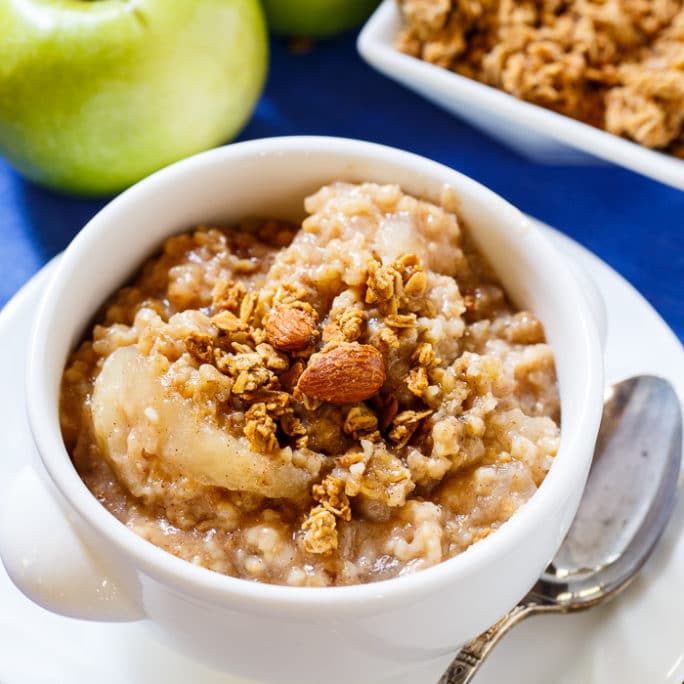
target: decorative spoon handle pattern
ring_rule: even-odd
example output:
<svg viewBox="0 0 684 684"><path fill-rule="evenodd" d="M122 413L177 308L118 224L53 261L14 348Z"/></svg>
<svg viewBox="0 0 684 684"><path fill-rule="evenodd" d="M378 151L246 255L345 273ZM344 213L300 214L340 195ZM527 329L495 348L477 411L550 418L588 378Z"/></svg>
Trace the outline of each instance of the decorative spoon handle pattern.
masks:
<svg viewBox="0 0 684 684"><path fill-rule="evenodd" d="M507 632L514 626L530 615L539 610L539 605L527 597L487 630L463 646L437 684L469 684L473 679L490 652Z"/></svg>

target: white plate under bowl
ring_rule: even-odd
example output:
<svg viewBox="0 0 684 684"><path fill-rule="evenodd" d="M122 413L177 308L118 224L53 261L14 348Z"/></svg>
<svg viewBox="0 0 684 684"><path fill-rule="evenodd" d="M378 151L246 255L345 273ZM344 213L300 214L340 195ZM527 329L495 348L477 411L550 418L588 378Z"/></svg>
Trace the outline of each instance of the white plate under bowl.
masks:
<svg viewBox="0 0 684 684"><path fill-rule="evenodd" d="M616 684L681 684L684 680L684 535L684 501L680 500L670 528L638 580L613 604L572 616L536 617L516 628L499 646L477 680L477 684ZM148 684L153 681L168 684L245 684L175 653L154 639L145 623L105 624L58 617L36 606L16 590L0 566L0 684ZM629 284L596 257L566 237L544 227L562 251L582 265L605 298L608 316L606 357L608 383L642 372L668 377L684 401L684 348L655 311ZM18 293L0 314L0 376L2 380L0 399L0 498L20 467L35 456L24 411L24 379L25 351L36 305L49 277L49 265ZM50 520L45 521L45 533L50 535ZM364 684L362 675L354 684Z"/></svg>
<svg viewBox="0 0 684 684"><path fill-rule="evenodd" d="M384 0L363 28L358 39L358 50L365 60L382 73L425 97L533 161L554 165L569 164L596 165L603 160L622 166L684 191L684 160L653 150L533 104L522 101L504 92L400 52L392 45L402 23L396 0Z"/></svg>

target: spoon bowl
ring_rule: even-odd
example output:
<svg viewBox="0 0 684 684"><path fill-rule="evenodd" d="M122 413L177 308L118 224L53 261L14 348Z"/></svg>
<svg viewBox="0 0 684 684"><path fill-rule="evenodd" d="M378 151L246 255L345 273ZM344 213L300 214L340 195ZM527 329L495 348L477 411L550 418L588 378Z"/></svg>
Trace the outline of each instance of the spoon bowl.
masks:
<svg viewBox="0 0 684 684"><path fill-rule="evenodd" d="M626 587L649 557L673 511L682 449L682 433L679 403L671 385L665 380L650 376L630 378L608 389L595 455L586 488L576 517L561 547L533 590L538 595L571 609L580 609L606 599Z"/></svg>
<svg viewBox="0 0 684 684"><path fill-rule="evenodd" d="M638 376L613 385L606 391L604 410L590 473L576 517L560 548L535 585L520 603L493 626L462 649L440 680L439 684L466 684L471 681L490 652L507 631L523 619L535 613L568 612L586 609L611 599L628 586L648 559L665 528L674 508L682 453L682 420L680 404L673 388L666 380L652 376Z"/></svg>

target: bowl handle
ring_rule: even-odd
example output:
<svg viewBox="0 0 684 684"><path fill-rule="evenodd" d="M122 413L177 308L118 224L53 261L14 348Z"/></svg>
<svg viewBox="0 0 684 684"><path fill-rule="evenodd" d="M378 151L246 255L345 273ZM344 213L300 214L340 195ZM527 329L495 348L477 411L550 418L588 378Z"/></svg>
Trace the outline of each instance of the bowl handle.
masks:
<svg viewBox="0 0 684 684"><path fill-rule="evenodd" d="M139 602L132 600L129 588L137 585L130 579L125 584L112 575L110 564L106 567L82 540L52 492L52 486L43 480L32 465L27 465L18 474L5 492L0 505L0 556L10 578L20 591L35 603L52 612L69 617L107 621L130 621L143 618L144 614Z"/></svg>

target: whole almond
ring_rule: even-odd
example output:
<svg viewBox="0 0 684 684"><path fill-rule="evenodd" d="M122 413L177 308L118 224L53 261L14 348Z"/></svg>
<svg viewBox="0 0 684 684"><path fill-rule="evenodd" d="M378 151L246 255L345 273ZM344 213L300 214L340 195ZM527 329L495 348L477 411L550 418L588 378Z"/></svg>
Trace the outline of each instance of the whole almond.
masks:
<svg viewBox="0 0 684 684"><path fill-rule="evenodd" d="M320 334L317 329L315 313L307 312L297 308L281 305L276 308L270 315L265 326L267 338L271 345L277 349L285 351L300 351L314 343Z"/></svg>
<svg viewBox="0 0 684 684"><path fill-rule="evenodd" d="M312 355L307 366L298 381L295 391L295 397L303 395L328 402L341 404L358 402L369 398L379 391L385 381L385 369L383 355L373 346L353 342L341 344L329 350Z"/></svg>

